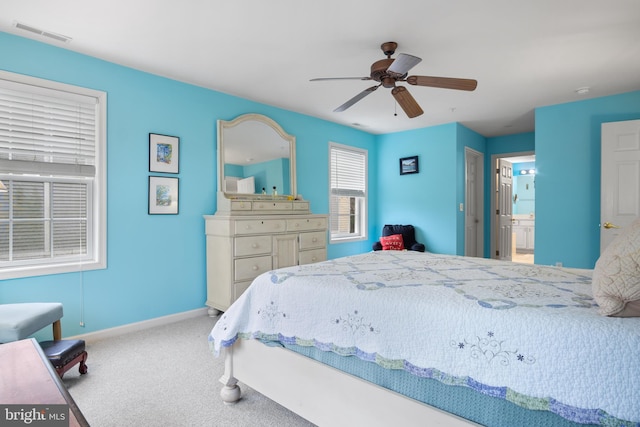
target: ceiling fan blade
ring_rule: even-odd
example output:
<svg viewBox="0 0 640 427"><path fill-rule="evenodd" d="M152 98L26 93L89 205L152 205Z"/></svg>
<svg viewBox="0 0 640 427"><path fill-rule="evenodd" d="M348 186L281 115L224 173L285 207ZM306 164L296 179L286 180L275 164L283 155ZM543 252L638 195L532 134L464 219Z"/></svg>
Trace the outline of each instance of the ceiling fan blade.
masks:
<svg viewBox="0 0 640 427"><path fill-rule="evenodd" d="M409 84L421 86L425 86L449 89L472 91L476 89L477 85L477 81L472 79L466 79L442 77L424 76L410 76L405 79Z"/></svg>
<svg viewBox="0 0 640 427"><path fill-rule="evenodd" d="M391 93L409 118L413 118L423 114L423 110L421 108L406 88L401 86L399 86L392 89Z"/></svg>
<svg viewBox="0 0 640 427"><path fill-rule="evenodd" d="M373 86L363 91L340 106L333 110L335 112L341 112L347 109L377 89L380 85L376 85L378 86Z"/></svg>
<svg viewBox="0 0 640 427"><path fill-rule="evenodd" d="M311 81L317 81L336 80L372 80L371 77L333 77L329 78L315 78L309 80Z"/></svg>
<svg viewBox="0 0 640 427"><path fill-rule="evenodd" d="M412 55L401 53L394 60L387 70L388 74L396 75L399 77L403 76L412 68L419 63L422 59L418 57Z"/></svg>

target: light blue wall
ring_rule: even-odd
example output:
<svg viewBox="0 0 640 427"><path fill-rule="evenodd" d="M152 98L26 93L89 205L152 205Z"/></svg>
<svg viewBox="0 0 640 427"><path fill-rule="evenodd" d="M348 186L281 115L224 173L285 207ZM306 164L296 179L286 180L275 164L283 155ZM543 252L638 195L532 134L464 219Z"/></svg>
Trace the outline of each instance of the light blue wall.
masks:
<svg viewBox="0 0 640 427"><path fill-rule="evenodd" d="M513 187L513 194L514 202L512 205L512 213L515 215L535 215L535 175L518 175L514 166Z"/></svg>
<svg viewBox="0 0 640 427"><path fill-rule="evenodd" d="M309 200L314 213L328 213L328 141L336 141L374 151L375 136L358 130L145 73L31 40L0 32L0 69L103 91L108 93L108 191L108 269L46 276L0 281L0 302L59 301L64 304L63 335L70 336L204 307L206 290L204 216L216 211L216 119L229 120L246 113L260 113L269 116L297 138L298 192ZM149 132L180 136L180 215L147 215ZM330 257L359 252L368 244L332 245L328 251ZM369 203L377 202L374 194ZM82 319L86 327L79 326Z"/></svg>
<svg viewBox="0 0 640 427"><path fill-rule="evenodd" d="M535 170L535 162L522 162L513 164L513 196L518 196L516 201L512 205L512 211L514 215L519 214L526 214L528 215L535 214L535 175L528 174L522 175L521 171Z"/></svg>
<svg viewBox="0 0 640 427"><path fill-rule="evenodd" d="M425 245L430 252L464 255L464 211L459 211L459 204L465 202L465 146L482 153L486 150L486 138L458 123L451 123L444 125L378 136L379 145L377 170L379 190L379 202L376 208L378 222L375 229L378 237L384 224L413 224L416 228L417 240ZM399 175L399 158L419 155L419 174Z"/></svg>
<svg viewBox="0 0 640 427"><path fill-rule="evenodd" d="M560 261L566 266L592 269L599 255L600 191L600 152L601 124L605 122L640 119L640 91L623 94L540 108L536 109L536 132L535 137L536 159L536 203L535 254L536 263L552 265Z"/></svg>
<svg viewBox="0 0 640 427"><path fill-rule="evenodd" d="M378 165L370 171L377 174L379 204L375 208L377 222L371 223L378 238L384 224L413 224L416 228L416 240L425 244L428 251L442 253L456 253L456 215L455 210L456 194L455 190L456 158L456 124L449 124L378 136ZM418 155L419 173L399 175L399 159Z"/></svg>
<svg viewBox="0 0 640 427"><path fill-rule="evenodd" d="M257 164L247 165L245 168L245 177L254 175L255 179L256 192L260 193L263 187L268 194L272 194L274 185L279 194L291 194L291 189L289 184L289 179L285 180L290 175L288 158L280 158Z"/></svg>
<svg viewBox="0 0 640 427"><path fill-rule="evenodd" d="M254 177L255 184L254 193L260 194L264 188L266 194L272 194L274 186L279 194L291 194L289 160L288 158L280 158L264 162L246 165L240 165L225 163L224 168L224 176L242 178Z"/></svg>

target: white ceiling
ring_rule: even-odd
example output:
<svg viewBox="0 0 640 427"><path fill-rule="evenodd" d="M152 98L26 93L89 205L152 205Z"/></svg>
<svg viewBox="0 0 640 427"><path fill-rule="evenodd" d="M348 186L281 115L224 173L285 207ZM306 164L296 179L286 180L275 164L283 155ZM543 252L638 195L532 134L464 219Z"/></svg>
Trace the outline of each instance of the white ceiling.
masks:
<svg viewBox="0 0 640 427"><path fill-rule="evenodd" d="M98 1L76 0L0 0L0 31L21 35L137 69L361 129L373 133L388 133L457 121L487 137L533 131L535 107L640 90L640 0L426 0L328 0L313 2L302 0L120 0ZM405 85L424 110L424 115L409 120L386 88L381 88L343 113L331 111L373 84L369 81L308 82L315 77L368 76L371 63L384 58L379 46L388 40L399 43L396 53L408 53L423 58L408 74L478 79L477 90L470 92ZM15 21L72 38L67 44L14 27ZM589 86L589 94L579 95L574 91Z"/></svg>

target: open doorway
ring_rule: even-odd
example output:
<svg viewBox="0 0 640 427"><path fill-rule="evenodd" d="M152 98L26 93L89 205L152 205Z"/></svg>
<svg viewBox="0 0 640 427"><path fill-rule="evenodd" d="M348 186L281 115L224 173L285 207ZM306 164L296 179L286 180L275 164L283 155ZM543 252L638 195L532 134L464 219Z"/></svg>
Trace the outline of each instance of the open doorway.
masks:
<svg viewBox="0 0 640 427"><path fill-rule="evenodd" d="M492 164L497 166L501 160L509 162L512 166L512 186L499 186L497 177L492 174L492 193L497 196L491 198L492 203L491 212L495 213L494 218L491 222L491 258L505 259L504 254L510 254L510 259L515 262L534 263L535 233L535 177L536 173L534 152L523 152L492 156ZM510 217L505 220L510 222L510 241L506 241L504 237L504 228L505 217L504 213L499 210L499 200L512 200L509 209ZM504 190L511 194L503 194Z"/></svg>

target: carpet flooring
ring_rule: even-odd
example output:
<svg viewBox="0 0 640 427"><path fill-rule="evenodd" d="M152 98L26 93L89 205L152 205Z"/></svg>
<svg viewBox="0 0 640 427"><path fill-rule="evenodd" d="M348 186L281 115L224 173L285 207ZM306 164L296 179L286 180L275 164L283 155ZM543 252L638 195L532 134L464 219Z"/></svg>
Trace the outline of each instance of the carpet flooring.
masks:
<svg viewBox="0 0 640 427"><path fill-rule="evenodd" d="M82 412L92 427L139 427L154 426L173 427L210 426L215 427L238 426L308 427L312 424L241 383L242 399L234 405L224 405L219 395L222 384L218 381L224 370L223 357L215 358L208 348L207 337L217 318L202 315L187 320L95 341L86 340L88 355L88 374L80 376L76 367L64 374L63 381Z"/></svg>

